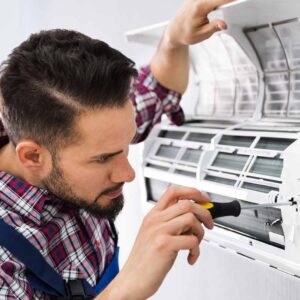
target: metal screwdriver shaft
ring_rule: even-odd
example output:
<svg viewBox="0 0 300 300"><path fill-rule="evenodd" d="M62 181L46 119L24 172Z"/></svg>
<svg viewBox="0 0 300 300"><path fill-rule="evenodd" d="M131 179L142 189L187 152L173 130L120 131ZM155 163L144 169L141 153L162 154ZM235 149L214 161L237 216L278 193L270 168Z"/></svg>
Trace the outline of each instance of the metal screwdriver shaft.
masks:
<svg viewBox="0 0 300 300"><path fill-rule="evenodd" d="M295 205L297 202L291 200L289 201L277 203L254 204L253 205L243 206L240 205L239 201L235 200L234 201L228 202L213 202L199 203L202 207L207 209L209 210L211 214L213 219L221 217L230 216L234 216L236 217L240 215L241 211L241 210L248 209L255 209L265 207L289 206Z"/></svg>
<svg viewBox="0 0 300 300"><path fill-rule="evenodd" d="M255 209L259 207L269 207L286 206L291 206L295 204L296 203L292 201L288 201L286 202L276 203L272 203L256 204L244 206L241 207L242 210L247 209Z"/></svg>

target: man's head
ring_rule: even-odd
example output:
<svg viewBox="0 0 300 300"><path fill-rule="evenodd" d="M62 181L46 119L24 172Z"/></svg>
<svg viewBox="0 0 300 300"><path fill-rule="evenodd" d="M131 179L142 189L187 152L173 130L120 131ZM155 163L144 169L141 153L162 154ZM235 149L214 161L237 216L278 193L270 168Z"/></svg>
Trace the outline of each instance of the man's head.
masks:
<svg viewBox="0 0 300 300"><path fill-rule="evenodd" d="M90 38L77 32L64 30L52 30L33 35L14 50L2 67L0 80L2 121L15 151L15 157L23 178L32 184L48 189L59 197L71 203L90 209L99 216L114 217L122 205L121 185L134 178L134 173L127 161L128 147L135 134L135 121L129 97L130 85L136 74L133 62L116 50L101 41Z"/></svg>

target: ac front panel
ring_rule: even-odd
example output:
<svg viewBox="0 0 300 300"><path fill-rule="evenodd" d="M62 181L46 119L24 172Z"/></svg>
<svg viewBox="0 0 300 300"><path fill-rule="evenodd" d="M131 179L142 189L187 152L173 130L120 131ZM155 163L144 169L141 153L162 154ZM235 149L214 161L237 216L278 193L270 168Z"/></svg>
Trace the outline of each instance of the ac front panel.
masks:
<svg viewBox="0 0 300 300"><path fill-rule="evenodd" d="M259 208L247 211L243 210L239 217L228 217L215 219L215 229L206 232L205 238L211 243L215 243L226 249L259 261L292 275L300 276L300 215L298 208L300 201L300 34L300 2L296 0L247 0L232 2L214 11L209 15L209 19L224 19L229 26L227 31L215 34L209 39L201 43L190 47L191 73L189 85L194 91L183 105L186 116L186 124L178 127L165 123L156 126L145 143L143 156L144 186L143 194L145 211L148 211L170 185L195 187L202 191L207 192L213 201L226 202L235 199L239 200L241 205L285 202L291 200L295 201L297 205ZM149 28L127 34L131 40L142 41L142 36L150 36L154 31ZM159 26L155 26L155 32L159 32Z"/></svg>
<svg viewBox="0 0 300 300"><path fill-rule="evenodd" d="M284 163L284 154L299 137L299 133L286 131L283 126L280 132L262 131L264 127L260 126L261 131L243 131L243 124L237 132L237 125L217 129L212 126L208 128L186 125L179 127L166 124L157 125L150 138L151 146L147 145L144 158L144 174L147 193L146 199L150 203L156 203L169 185L195 187L208 193L212 201L224 202L238 199L242 205L251 204L282 202L289 200L291 196L285 197L280 194L280 189L283 183L281 176ZM291 230L285 230L283 210L288 218L297 211L296 205L286 208L262 208L250 211L244 210L238 218L232 217L221 218L215 220L216 227L212 232L207 231L206 238L232 250L294 275L300 276L300 264L299 255L295 254L293 249L286 245L286 234ZM249 128L256 125L248 123Z"/></svg>

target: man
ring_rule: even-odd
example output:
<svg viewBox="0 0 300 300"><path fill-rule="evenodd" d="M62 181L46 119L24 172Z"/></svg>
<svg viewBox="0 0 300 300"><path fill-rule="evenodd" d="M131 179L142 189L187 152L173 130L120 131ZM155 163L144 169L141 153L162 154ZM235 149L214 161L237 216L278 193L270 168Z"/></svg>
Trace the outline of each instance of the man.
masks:
<svg viewBox="0 0 300 300"><path fill-rule="evenodd" d="M73 31L60 30L46 31L33 35L14 50L2 68L0 81L1 95L1 116L3 124L0 154L0 216L1 220L0 255L0 299L70 299L75 295L97 295L95 299L146 299L156 291L173 264L179 250L189 249L188 262L193 265L199 255L199 245L204 233L201 223L211 229L213 225L209 212L190 200L197 202L207 201L206 197L196 190L191 188L169 189L145 218L131 253L122 270L106 280L107 271L114 261L117 240L113 222L123 205L122 185L134 179L134 172L127 159L129 143L142 141L164 112L176 124L182 124L183 115L179 105L180 96L186 88L188 77L188 45L207 38L216 31L227 28L223 21L208 22L207 15L213 8L229 1L223 0L208 1L200 0L187 0L168 26L149 68L142 69L134 90L132 84L137 75L133 62L101 41L95 40Z"/></svg>

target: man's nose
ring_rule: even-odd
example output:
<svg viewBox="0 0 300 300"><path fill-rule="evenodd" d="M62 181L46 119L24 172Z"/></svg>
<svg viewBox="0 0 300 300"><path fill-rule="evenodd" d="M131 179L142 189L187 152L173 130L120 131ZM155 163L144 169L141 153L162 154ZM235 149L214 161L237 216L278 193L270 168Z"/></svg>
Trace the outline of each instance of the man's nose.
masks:
<svg viewBox="0 0 300 300"><path fill-rule="evenodd" d="M134 180L135 176L135 172L131 165L130 164L126 156L123 156L123 157L117 160L111 175L111 181L116 183L123 182L130 182Z"/></svg>

